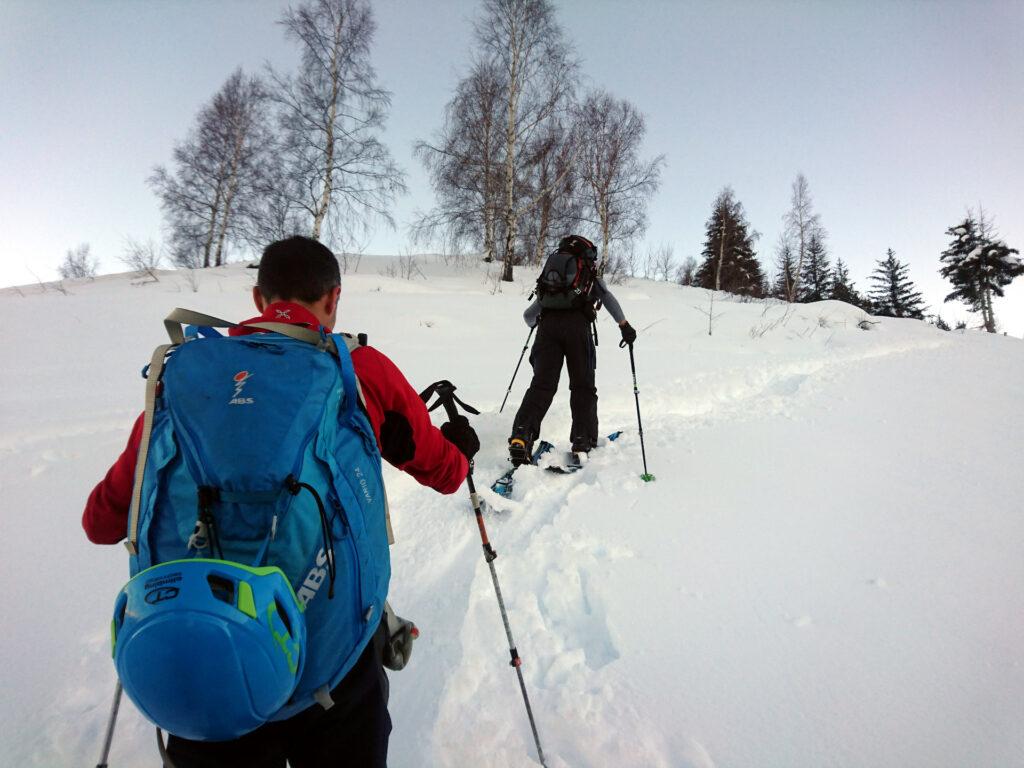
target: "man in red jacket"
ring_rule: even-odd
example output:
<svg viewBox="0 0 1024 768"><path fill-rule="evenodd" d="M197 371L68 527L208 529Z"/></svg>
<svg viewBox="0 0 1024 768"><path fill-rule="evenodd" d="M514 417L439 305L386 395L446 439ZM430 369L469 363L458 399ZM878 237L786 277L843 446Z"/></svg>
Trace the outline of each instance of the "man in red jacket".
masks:
<svg viewBox="0 0 1024 768"><path fill-rule="evenodd" d="M269 723L235 741L224 742L197 742L170 736L167 751L176 768L243 765L264 768L284 768L286 759L293 768L317 768L330 765L385 766L391 722L387 710L388 685L381 662L382 642L370 642L362 657L331 694L335 706L325 710L317 704L288 720ZM425 485L447 495L456 491L467 476L470 460L479 448L479 440L464 416L434 428L424 403L392 361L375 349L365 345L352 351L352 362L364 396L366 410L383 458ZM337 261L331 251L315 240L297 236L271 244L263 253L253 298L260 315L230 330L231 335L260 332L244 328L245 324L271 321L330 331L336 321L341 287ZM126 537L134 473L141 440L142 416L138 417L125 450L90 495L81 521L88 538L96 544L116 544Z"/></svg>

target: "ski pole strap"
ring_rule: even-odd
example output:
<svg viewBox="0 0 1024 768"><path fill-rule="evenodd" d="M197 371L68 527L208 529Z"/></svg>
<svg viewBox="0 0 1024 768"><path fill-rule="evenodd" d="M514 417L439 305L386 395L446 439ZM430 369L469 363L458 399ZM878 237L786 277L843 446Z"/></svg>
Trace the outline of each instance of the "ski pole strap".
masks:
<svg viewBox="0 0 1024 768"><path fill-rule="evenodd" d="M138 528L142 489L153 423L156 401L158 395L164 364L167 354L176 344L167 344L156 347L148 367L143 425L135 469L131 502L129 512L127 538L125 544L129 554L135 557L138 553Z"/></svg>
<svg viewBox="0 0 1024 768"><path fill-rule="evenodd" d="M450 420L459 415L455 405L461 406L468 414L479 415L479 410L467 404L454 394L457 388L448 380L441 380L428 386L419 396L426 404L436 394L438 398L436 402L428 407L428 411L435 411L438 407L443 406Z"/></svg>

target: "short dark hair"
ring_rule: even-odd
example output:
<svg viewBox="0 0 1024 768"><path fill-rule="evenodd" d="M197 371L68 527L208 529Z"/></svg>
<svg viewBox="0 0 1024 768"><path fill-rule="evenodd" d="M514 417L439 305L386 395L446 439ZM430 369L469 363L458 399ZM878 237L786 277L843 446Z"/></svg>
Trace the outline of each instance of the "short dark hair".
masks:
<svg viewBox="0 0 1024 768"><path fill-rule="evenodd" d="M340 285L340 272L338 262L331 250L316 240L301 236L294 236L271 244L263 252L258 271L257 286L264 299L295 300L312 303L318 300L331 290Z"/></svg>

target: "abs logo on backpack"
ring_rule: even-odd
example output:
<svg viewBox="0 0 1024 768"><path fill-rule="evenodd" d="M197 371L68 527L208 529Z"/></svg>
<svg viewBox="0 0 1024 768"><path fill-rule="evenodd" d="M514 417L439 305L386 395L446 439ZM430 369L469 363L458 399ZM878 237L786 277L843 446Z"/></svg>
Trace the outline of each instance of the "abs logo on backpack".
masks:
<svg viewBox="0 0 1024 768"><path fill-rule="evenodd" d="M235 374L233 378L235 385L233 396L228 404L237 405L253 404L255 400L251 397L243 397L242 393L244 385L253 374L246 370L244 370Z"/></svg>

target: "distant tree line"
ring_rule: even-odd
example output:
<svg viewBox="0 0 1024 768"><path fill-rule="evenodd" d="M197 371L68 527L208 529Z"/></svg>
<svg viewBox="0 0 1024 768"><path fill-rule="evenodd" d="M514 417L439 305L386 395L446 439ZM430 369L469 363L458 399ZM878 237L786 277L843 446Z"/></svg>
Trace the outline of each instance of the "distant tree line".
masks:
<svg viewBox="0 0 1024 768"><path fill-rule="evenodd" d="M657 278L660 272L667 281L671 272L680 284L753 297L772 297L792 303L806 303L831 299L849 303L877 316L926 319L927 306L909 275L909 266L898 259L891 247L869 277L870 287L866 293L859 292L850 277L847 264L839 257L832 265L827 246L827 233L813 207L807 179L799 173L792 185L790 208L783 217L784 229L775 247L774 275L764 274L754 248L760 235L752 229L732 188L727 186L716 196L706 227L701 262L689 257L679 268L651 270L648 262L633 270L632 275ZM941 255L940 274L951 282L954 288L944 301L962 300L971 311L981 314L983 328L994 333L997 328L991 299L1003 296L1005 287L1024 271L1018 251L997 238L991 217L979 208L977 214L970 210L964 220L946 231L953 241ZM931 316L937 326L948 330L948 326L938 314Z"/></svg>

